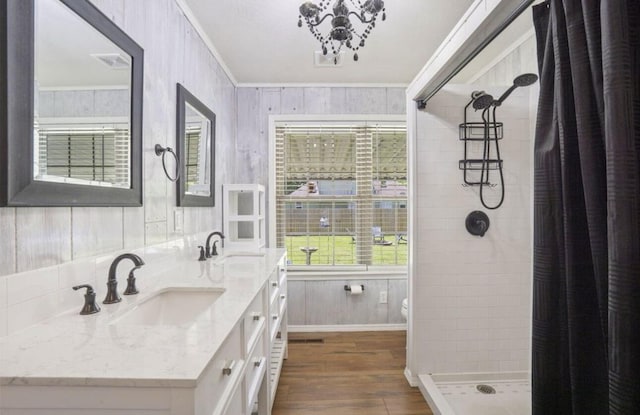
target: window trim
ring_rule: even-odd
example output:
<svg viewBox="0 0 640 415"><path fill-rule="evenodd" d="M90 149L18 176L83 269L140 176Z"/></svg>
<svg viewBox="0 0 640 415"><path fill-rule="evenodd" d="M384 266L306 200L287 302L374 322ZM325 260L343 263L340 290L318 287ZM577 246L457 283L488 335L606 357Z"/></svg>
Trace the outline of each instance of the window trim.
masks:
<svg viewBox="0 0 640 415"><path fill-rule="evenodd" d="M328 123L369 122L373 123L378 122L400 122L407 123L407 117L403 114L398 115L382 114L319 114L315 115L303 114L280 114L276 115L269 115L268 121L269 125L268 129L269 139L269 179L267 197L268 204L267 213L267 246L272 247L276 247L276 199L275 195L276 183L276 166L275 162L276 152L276 126L289 122L292 123L303 123L307 122L311 124ZM326 266L313 269L314 273L320 273L345 272L334 267ZM370 272L366 268L363 270L358 268L357 272ZM407 194L407 207L411 202ZM372 272L379 272L379 266L375 266L377 270ZM409 163L409 157L407 154L407 163ZM408 265L402 267L408 269ZM399 267L395 265L390 267Z"/></svg>

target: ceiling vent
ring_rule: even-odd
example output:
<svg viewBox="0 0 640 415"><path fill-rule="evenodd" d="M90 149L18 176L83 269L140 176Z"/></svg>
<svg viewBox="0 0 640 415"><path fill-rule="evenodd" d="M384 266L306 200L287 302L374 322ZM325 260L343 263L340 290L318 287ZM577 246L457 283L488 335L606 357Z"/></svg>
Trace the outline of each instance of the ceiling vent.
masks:
<svg viewBox="0 0 640 415"><path fill-rule="evenodd" d="M91 56L110 68L117 70L121 70L130 68L130 64L129 59L125 57L118 53L109 53L107 54L91 54Z"/></svg>
<svg viewBox="0 0 640 415"><path fill-rule="evenodd" d="M336 55L328 52L325 56L322 51L314 51L314 62L316 67L342 67L343 63L345 52L341 51Z"/></svg>

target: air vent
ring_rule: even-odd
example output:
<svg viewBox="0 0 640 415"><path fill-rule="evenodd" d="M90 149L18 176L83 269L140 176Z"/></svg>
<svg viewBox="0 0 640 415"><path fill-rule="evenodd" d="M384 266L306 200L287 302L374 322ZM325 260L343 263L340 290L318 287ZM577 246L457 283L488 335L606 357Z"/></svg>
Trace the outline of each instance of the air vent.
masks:
<svg viewBox="0 0 640 415"><path fill-rule="evenodd" d="M345 54L345 51L341 51L336 55L331 53L327 53L327 55L323 55L322 51L314 51L314 62L316 67L342 67Z"/></svg>
<svg viewBox="0 0 640 415"><path fill-rule="evenodd" d="M112 53L110 54L91 54L91 56L110 68L112 69L121 70L130 68L130 64L129 59L125 57L118 53Z"/></svg>
<svg viewBox="0 0 640 415"><path fill-rule="evenodd" d="M324 343L324 339L320 338L309 338L305 339L289 339L288 342L291 343L296 343L305 344L309 343L314 344L322 344Z"/></svg>

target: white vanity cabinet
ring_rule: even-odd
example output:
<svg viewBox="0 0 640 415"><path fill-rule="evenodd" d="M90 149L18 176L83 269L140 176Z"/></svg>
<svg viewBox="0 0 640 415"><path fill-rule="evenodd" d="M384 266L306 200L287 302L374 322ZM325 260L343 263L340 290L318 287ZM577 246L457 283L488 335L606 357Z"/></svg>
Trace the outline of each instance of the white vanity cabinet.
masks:
<svg viewBox="0 0 640 415"><path fill-rule="evenodd" d="M287 280L286 257L283 257L276 270L272 272L269 279L270 299L270 303L269 307L270 315L269 336L270 340L269 361L269 396L272 406L274 401L277 387L283 363L287 356L288 351L287 342Z"/></svg>
<svg viewBox="0 0 640 415"><path fill-rule="evenodd" d="M162 415L270 415L283 360L286 356L287 323L286 312L286 256L283 250L265 250L258 276L252 271L243 276L231 275L226 279L225 292L211 310L214 318L206 323L167 329L149 327L137 329L112 326L110 315L74 316L33 329L35 334L25 331L15 338L0 339L0 360L29 362L49 350L63 358L42 359L51 368L43 375L31 373L35 370L26 365L16 365L14 371L24 367L25 374L11 375L9 369L0 367L0 414L5 415L81 414L86 415L147 415L151 413ZM92 336L53 333L63 330L77 331L80 323ZM61 369L75 358L83 363L69 368L75 373ZM104 349L86 348L86 342L95 340ZM50 329L55 340L52 344L45 339ZM157 338L165 338L167 342L153 343ZM209 341L216 343L209 348L202 347ZM194 282L200 284L202 279L196 276ZM54 376L49 374L58 369L62 370ZM103 345L109 339L113 339L113 344ZM189 283L183 278L179 280L182 285ZM131 375L119 375L127 369ZM112 370L105 376L99 377L106 370ZM226 267L211 264L219 270ZM34 362L34 367L41 368L41 364ZM150 350L152 344L159 349ZM192 372L187 366L197 368ZM193 375L180 375L185 372Z"/></svg>

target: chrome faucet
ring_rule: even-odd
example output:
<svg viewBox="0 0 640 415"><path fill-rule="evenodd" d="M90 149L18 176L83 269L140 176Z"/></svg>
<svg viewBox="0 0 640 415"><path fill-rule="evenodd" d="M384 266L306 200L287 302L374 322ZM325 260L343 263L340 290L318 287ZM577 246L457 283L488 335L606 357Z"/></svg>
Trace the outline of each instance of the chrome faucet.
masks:
<svg viewBox="0 0 640 415"><path fill-rule="evenodd" d="M107 294L103 302L105 304L110 304L120 302L121 298L117 291L116 267L122 259L129 259L136 265L130 272L127 281L127 287L123 294L126 295L137 294L138 290L135 286L135 280L134 271L144 265L145 263L139 256L131 253L126 253L120 255L114 259L109 269L108 280L107 284L108 290Z"/></svg>
<svg viewBox="0 0 640 415"><path fill-rule="evenodd" d="M226 238L225 237L222 233L218 231L214 231L207 237L206 242L205 251L205 255L207 258L211 258L212 256L216 256L218 255L216 247L215 242L214 243L212 249L210 243L211 238L215 235L219 236L222 239Z"/></svg>

